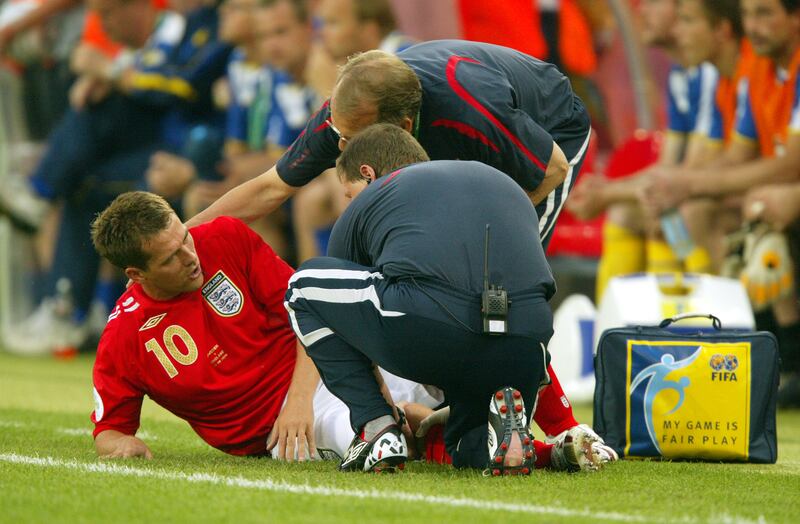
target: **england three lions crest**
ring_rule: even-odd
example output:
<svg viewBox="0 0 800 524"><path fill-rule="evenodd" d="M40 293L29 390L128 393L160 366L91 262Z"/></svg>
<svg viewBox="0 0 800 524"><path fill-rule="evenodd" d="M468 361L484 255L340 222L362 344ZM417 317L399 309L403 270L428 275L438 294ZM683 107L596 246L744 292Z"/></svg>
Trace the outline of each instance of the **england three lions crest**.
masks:
<svg viewBox="0 0 800 524"><path fill-rule="evenodd" d="M202 287L202 295L212 308L219 314L226 317L238 314L242 309L244 298L242 293L229 278L220 270Z"/></svg>

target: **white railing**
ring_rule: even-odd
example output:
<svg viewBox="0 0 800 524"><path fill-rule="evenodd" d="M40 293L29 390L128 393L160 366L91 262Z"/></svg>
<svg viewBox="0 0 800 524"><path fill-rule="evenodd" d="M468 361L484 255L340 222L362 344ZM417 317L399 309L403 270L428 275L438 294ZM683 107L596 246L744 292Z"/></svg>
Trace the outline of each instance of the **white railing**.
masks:
<svg viewBox="0 0 800 524"><path fill-rule="evenodd" d="M6 335L11 325L25 317L32 310L31 275L34 267L33 244L30 238L17 231L5 217L0 216L0 351L3 347ZM16 163L15 152L29 145L26 141L28 135L23 113L21 80L16 74L0 66L0 185L5 185L12 170L21 168Z"/></svg>

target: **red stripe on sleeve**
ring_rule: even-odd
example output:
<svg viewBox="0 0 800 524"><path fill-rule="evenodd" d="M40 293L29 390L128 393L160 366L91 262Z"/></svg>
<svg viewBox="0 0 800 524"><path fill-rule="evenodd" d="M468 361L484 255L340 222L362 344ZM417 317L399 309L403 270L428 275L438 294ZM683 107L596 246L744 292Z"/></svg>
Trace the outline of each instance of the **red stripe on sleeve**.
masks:
<svg viewBox="0 0 800 524"><path fill-rule="evenodd" d="M458 132L471 138L478 140L489 147L494 151L499 153L499 147L495 144L485 135L473 127L465 123L452 120L442 119L438 119L431 123L431 127L443 127L455 129Z"/></svg>
<svg viewBox="0 0 800 524"><path fill-rule="evenodd" d="M493 115L459 83L456 77L456 69L459 62L464 61L480 64L478 61L468 57L452 56L448 61L446 68L446 75L449 85L455 92L459 96L496 126L501 132L507 136L522 153L538 167L543 171L546 171L546 164L539 159L524 145L520 139L505 126Z"/></svg>

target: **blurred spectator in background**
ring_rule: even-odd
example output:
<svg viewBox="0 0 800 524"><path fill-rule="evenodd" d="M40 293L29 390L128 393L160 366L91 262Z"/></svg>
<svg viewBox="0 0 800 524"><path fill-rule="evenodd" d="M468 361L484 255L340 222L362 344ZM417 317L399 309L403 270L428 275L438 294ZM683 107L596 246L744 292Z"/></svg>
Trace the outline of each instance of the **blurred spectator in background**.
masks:
<svg viewBox="0 0 800 524"><path fill-rule="evenodd" d="M26 1L10 1L6 0L0 9L0 55L10 52L15 55L13 47L15 39L31 30L40 30L42 25L49 21L54 15L81 5L83 0L46 0L39 2L34 0Z"/></svg>
<svg viewBox="0 0 800 524"><path fill-rule="evenodd" d="M303 0L229 0L223 4L220 38L239 46L228 66L228 89L229 95L225 135L212 137L213 130L198 128L192 130L191 146L183 157L162 152L153 157L147 176L153 190L169 198L184 194L186 216L191 217L233 187L269 169L303 129L318 103L315 93L303 83L311 40L311 27L309 15ZM288 256L289 248L286 236L286 219L282 212L250 224L283 258Z"/></svg>
<svg viewBox="0 0 800 524"><path fill-rule="evenodd" d="M119 193L141 185L150 155L158 148L180 149L191 125L217 118L211 104L211 83L223 74L230 48L216 42L217 22L215 1L209 0L182 0L174 4L185 16L176 12L159 13L150 0L92 0L91 5L98 13L108 34L115 40L138 51L112 61L86 60L86 89L73 90L74 108L67 113L49 139L48 150L30 180L14 179L0 189L0 211L28 229L36 229L53 201L64 201L63 215L56 247L55 264L48 276L48 295L69 294L70 308L56 308L56 301L47 297L34 314L9 337L10 349L20 352L46 352L56 344L79 346L86 337L86 316L94 291L99 260L88 242L89 225L96 212L102 209Z"/></svg>
<svg viewBox="0 0 800 524"><path fill-rule="evenodd" d="M396 53L412 45L415 41L398 31L392 6L390 0L318 0L315 12L319 42L313 47L308 74L308 82L320 95L323 99L330 97L336 78L337 67L343 65L348 57L356 53L378 48L391 53Z"/></svg>
<svg viewBox="0 0 800 524"><path fill-rule="evenodd" d="M578 185L567 204L568 209L581 219L589 219L607 211L603 232L603 250L597 274L596 300L599 304L608 281L615 276L644 271L659 272L681 270L681 265L670 247L661 238L657 222L648 218L638 199L639 190L654 170L654 165L624 178L609 181L599 176L586 176ZM713 66L704 63L696 56L684 56L677 42L675 28L679 21L677 0L643 0L639 6L642 24L641 36L645 45L662 49L675 61L666 85L668 96L668 131L662 143L658 165L697 164L706 156L714 106L714 92L717 82L717 73ZM687 264L694 270L708 270L708 256L702 249L690 254Z"/></svg>
<svg viewBox="0 0 800 524"><path fill-rule="evenodd" d="M683 53L692 62L706 61L714 65L718 72L718 81L714 95L714 110L707 137L706 154L690 167L713 165L731 142L735 133L735 117L737 102L737 88L749 73L756 58L748 41L743 40L743 30L739 0L680 0L679 23L676 27L679 45ZM740 224L741 217L737 206L726 206L712 198L700 198L685 202L680 207L680 213L685 218L692 241L701 246L709 253L711 270L719 273L725 254L724 235Z"/></svg>
<svg viewBox="0 0 800 524"><path fill-rule="evenodd" d="M27 130L32 140L43 140L67 108L67 93L73 78L70 68L70 54L80 37L84 14L81 0L6 0L0 4L0 64L4 63L19 72L24 86L22 100L26 118Z"/></svg>
<svg viewBox="0 0 800 524"><path fill-rule="evenodd" d="M397 30L397 26L390 0L320 0L318 10L320 22L320 35L324 49L337 64L344 64L347 58L356 53L374 49L378 49L394 54L413 45L414 41Z"/></svg>

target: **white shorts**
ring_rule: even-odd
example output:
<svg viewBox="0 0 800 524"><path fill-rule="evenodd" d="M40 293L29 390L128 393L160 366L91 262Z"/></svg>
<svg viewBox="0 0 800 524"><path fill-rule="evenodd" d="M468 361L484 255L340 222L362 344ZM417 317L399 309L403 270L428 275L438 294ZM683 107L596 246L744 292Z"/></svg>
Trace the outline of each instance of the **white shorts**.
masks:
<svg viewBox="0 0 800 524"><path fill-rule="evenodd" d="M314 435L317 452L313 459L324 459L339 460L344 456L355 434L350 425L349 410L344 403L330 393L321 381L313 399L314 417ZM385 382L395 402L410 402L419 403L431 408L435 408L443 402L443 393L435 387L422 385L402 378L385 371L381 370ZM277 458L278 450L277 445L272 451L273 458ZM297 450L294 457L297 458Z"/></svg>

